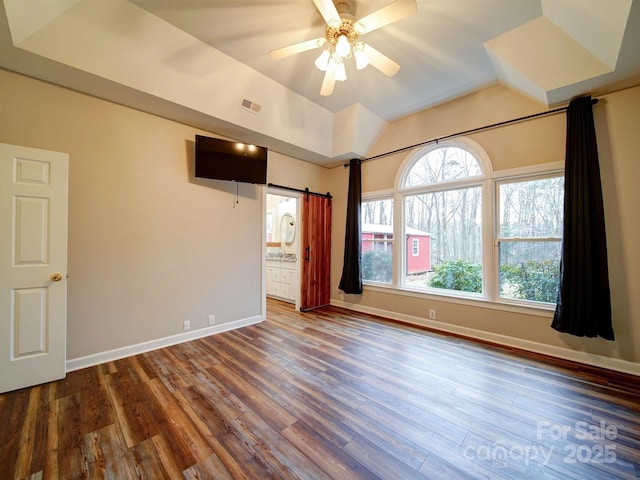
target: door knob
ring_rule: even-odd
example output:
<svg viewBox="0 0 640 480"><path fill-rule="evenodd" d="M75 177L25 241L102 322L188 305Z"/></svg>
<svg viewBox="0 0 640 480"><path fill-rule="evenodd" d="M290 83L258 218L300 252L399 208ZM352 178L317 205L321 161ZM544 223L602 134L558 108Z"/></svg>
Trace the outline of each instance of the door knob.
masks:
<svg viewBox="0 0 640 480"><path fill-rule="evenodd" d="M61 274L60 273L56 273L52 274L51 277L50 277L52 281L57 282L61 280L62 278Z"/></svg>

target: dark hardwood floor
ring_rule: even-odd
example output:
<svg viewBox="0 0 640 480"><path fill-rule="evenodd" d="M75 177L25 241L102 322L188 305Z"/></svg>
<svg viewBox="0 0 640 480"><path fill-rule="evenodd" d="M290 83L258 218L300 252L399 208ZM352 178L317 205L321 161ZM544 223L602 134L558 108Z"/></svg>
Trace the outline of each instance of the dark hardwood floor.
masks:
<svg viewBox="0 0 640 480"><path fill-rule="evenodd" d="M613 387L593 372L581 373L476 343L333 308L298 314L287 304L269 300L267 322L70 373L66 380L0 395L0 479L29 478L265 479L269 478L340 479L514 479L634 479L640 477L640 394Z"/></svg>

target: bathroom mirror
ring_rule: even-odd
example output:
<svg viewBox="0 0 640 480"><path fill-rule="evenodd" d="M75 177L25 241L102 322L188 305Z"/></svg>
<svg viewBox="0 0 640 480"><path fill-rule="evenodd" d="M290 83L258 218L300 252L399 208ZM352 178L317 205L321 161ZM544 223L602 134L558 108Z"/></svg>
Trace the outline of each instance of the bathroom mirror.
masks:
<svg viewBox="0 0 640 480"><path fill-rule="evenodd" d="M287 213L282 216L280 228L281 242L287 245L291 245L295 237L295 218L291 214Z"/></svg>

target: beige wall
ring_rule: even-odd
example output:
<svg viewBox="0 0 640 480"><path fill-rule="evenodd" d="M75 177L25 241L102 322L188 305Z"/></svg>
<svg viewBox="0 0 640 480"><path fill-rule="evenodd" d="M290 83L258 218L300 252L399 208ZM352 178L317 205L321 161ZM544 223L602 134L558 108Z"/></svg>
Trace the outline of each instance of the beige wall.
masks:
<svg viewBox="0 0 640 480"><path fill-rule="evenodd" d="M5 71L0 69L0 142L69 153L70 158L69 199L68 360L182 333L182 320L191 320L191 330L205 328L209 314L214 313L218 324L260 316L262 306L263 220L262 216L264 188L240 183L238 198L234 183L193 178L193 141L196 133L208 134L197 129ZM268 181L326 191L326 169L269 152Z"/></svg>
<svg viewBox="0 0 640 480"><path fill-rule="evenodd" d="M241 183L237 200L234 183L193 178L192 142L197 129L14 74L0 69L0 142L70 153L68 359L77 358L182 333L182 320L191 319L193 330L204 327L211 312L219 324L261 315L263 189ZM640 362L640 218L636 211L640 201L640 161L640 137L637 133L640 87L606 95L595 109L605 201L614 322L617 339L614 343L598 339L581 339L557 333L549 327L550 318L440 301L436 297L422 298L409 297L396 292L367 291L361 296L342 296L337 288L342 266L348 171L341 166L329 170L270 151L268 182L333 194L332 301L414 320L425 319L428 308L437 308L439 321L454 328L465 327L489 337L513 339L555 349L599 355L606 358ZM371 150L370 156L454 132L541 111L543 106L497 85L450 103L392 122ZM564 159L564 114L498 129L472 136L489 154L495 171ZM408 152L366 163L363 167L363 191L368 192L393 188L398 167Z"/></svg>
<svg viewBox="0 0 640 480"><path fill-rule="evenodd" d="M476 332L481 337L593 363L639 372L640 350L640 218L637 211L640 200L640 160L640 135L636 132L640 117L640 86L605 96L594 109L598 139L605 201L614 328L617 338L616 343L598 339L584 339L561 334L550 328L551 314L531 315L444 301L436 296L418 298L395 291L366 290L361 296L342 294L337 287L341 275L348 171L341 166L331 170L332 187L336 194L334 201L334 231L332 257L332 298L334 303L366 311L386 313L397 318L427 324L427 309L437 308L439 322L452 331ZM544 107L501 86L494 86L452 102L392 122L368 154L372 156L438 137L543 111ZM565 115L561 114L504 127L470 136L486 150L496 171L564 160ZM406 152L362 164L363 193L394 188L396 175L401 162L412 152Z"/></svg>

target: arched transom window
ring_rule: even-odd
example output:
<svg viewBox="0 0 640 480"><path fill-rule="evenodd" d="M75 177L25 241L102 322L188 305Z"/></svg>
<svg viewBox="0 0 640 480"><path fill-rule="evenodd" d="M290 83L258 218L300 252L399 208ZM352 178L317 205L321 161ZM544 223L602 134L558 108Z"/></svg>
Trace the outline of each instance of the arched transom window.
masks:
<svg viewBox="0 0 640 480"><path fill-rule="evenodd" d="M413 161L409 163L402 184L402 188L408 188L466 179L473 177L483 176L483 171L475 156L467 150L455 145L443 146L437 146L417 155Z"/></svg>

